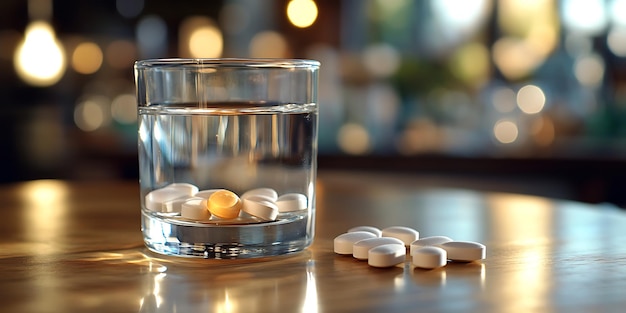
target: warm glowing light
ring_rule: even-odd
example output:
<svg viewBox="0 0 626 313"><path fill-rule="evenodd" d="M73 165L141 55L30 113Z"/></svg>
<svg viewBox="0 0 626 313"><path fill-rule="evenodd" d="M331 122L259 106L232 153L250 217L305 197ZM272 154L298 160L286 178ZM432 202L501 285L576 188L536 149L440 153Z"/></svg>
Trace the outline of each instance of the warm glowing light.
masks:
<svg viewBox="0 0 626 313"><path fill-rule="evenodd" d="M310 0L292 0L288 3L287 10L287 15L290 22L295 26L301 28L305 28L310 26L314 23L317 18L318 12L317 6L314 1Z"/></svg>
<svg viewBox="0 0 626 313"><path fill-rule="evenodd" d="M85 42L78 45L74 51L72 55L72 66L74 69L76 71L83 74L90 74L94 73L99 70L102 64L103 60L103 56L102 52L100 48L97 44L90 42Z"/></svg>
<svg viewBox="0 0 626 313"><path fill-rule="evenodd" d="M131 94L121 94L114 99L111 104L111 114L114 120L123 124L129 124L133 123L137 121L137 105L135 96Z"/></svg>
<svg viewBox="0 0 626 313"><path fill-rule="evenodd" d="M357 155L364 154L369 151L370 147L370 136L367 129L361 125L353 123L348 123L343 125L338 132L337 138L340 149L349 154Z"/></svg>
<svg viewBox="0 0 626 313"><path fill-rule="evenodd" d="M17 47L14 58L16 72L23 81L35 86L49 86L55 84L60 80L64 73L66 65L65 58L65 52L62 46L56 38L53 28L46 22L37 21L32 23L27 27L24 41Z"/></svg>
<svg viewBox="0 0 626 313"><path fill-rule="evenodd" d="M60 181L48 180L37 180L26 183L20 191L20 195L28 205L25 206L28 210L25 215L26 219L23 220L23 227L27 230L26 235L35 254L41 254L52 253L57 244L50 238L61 238L66 230L66 214L68 189L66 185Z"/></svg>
<svg viewBox="0 0 626 313"><path fill-rule="evenodd" d="M593 87L597 87L602 83L605 70L605 66L604 61L601 56L594 54L581 57L576 60L574 66L574 72L577 79L583 86Z"/></svg>
<svg viewBox="0 0 626 313"><path fill-rule="evenodd" d="M546 100L544 92L538 87L534 85L526 85L519 90L517 94L517 102L518 106L522 112L529 114L534 114L538 113L542 111L545 105Z"/></svg>
<svg viewBox="0 0 626 313"><path fill-rule="evenodd" d="M495 125L493 129L494 135L497 140L502 143L507 144L515 142L517 140L519 131L517 125L513 121L507 120L499 120Z"/></svg>
<svg viewBox="0 0 626 313"><path fill-rule="evenodd" d="M238 309L237 302L230 299L229 291L225 289L224 294L225 292L223 301L219 302L216 303L214 311L220 313L227 313L236 312L240 311Z"/></svg>
<svg viewBox="0 0 626 313"><path fill-rule="evenodd" d="M213 19L202 16L191 16L183 20L179 29L179 52L183 57L198 58L217 58L222 55L224 43L222 32L216 25Z"/></svg>
<svg viewBox="0 0 626 313"><path fill-rule="evenodd" d="M510 79L519 79L529 74L541 64L543 60L532 48L526 41L521 40L510 37L498 39L493 46L493 57L495 65L499 68L503 75Z"/></svg>
<svg viewBox="0 0 626 313"><path fill-rule="evenodd" d="M549 54L555 50L559 42L559 23L556 12L556 6L552 0L503 0L498 2L498 24L504 36L497 40L493 47L493 56L495 64L506 78L513 79L519 79L529 74L545 61Z"/></svg>
<svg viewBox="0 0 626 313"><path fill-rule="evenodd" d="M626 27L616 27L609 32L607 36L607 44L612 53L620 57L626 57Z"/></svg>
<svg viewBox="0 0 626 313"><path fill-rule="evenodd" d="M190 36L189 41L189 49L192 57L199 58L217 58L221 56L223 47L223 41L221 32L215 26L204 26L193 31Z"/></svg>
<svg viewBox="0 0 626 313"><path fill-rule="evenodd" d="M309 261L310 264L307 264L306 288L304 301L303 301L301 313L316 313L320 311L318 305L319 301L317 291L317 286L315 277L315 273L313 271L314 265L313 267L312 261Z"/></svg>
<svg viewBox="0 0 626 313"><path fill-rule="evenodd" d="M274 31L265 31L257 34L252 38L250 45L250 56L254 58L286 58L290 55L288 44L285 38L281 34Z"/></svg>

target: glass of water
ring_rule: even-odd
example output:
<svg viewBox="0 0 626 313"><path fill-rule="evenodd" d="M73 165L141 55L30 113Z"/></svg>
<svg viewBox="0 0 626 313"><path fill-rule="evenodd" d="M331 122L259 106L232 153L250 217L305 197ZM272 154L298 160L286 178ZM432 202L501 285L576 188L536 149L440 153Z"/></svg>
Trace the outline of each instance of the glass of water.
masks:
<svg viewBox="0 0 626 313"><path fill-rule="evenodd" d="M278 59L153 59L135 62L135 71L139 119L138 130L138 145L142 231L145 244L152 251L168 255L222 259L264 257L301 251L311 244L314 236L318 117L317 90L319 62L310 60Z"/></svg>

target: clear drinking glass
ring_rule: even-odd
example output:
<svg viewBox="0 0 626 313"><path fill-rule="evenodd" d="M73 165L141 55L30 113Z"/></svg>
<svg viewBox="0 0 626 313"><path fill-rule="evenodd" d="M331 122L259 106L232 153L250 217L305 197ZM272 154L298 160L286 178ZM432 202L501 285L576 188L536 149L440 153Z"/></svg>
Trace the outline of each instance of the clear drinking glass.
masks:
<svg viewBox="0 0 626 313"><path fill-rule="evenodd" d="M319 62L310 60L276 59L155 59L135 62L135 71L139 117L138 142L142 230L145 244L150 250L167 255L223 259L273 256L299 251L310 245L314 236L318 117L317 88Z"/></svg>

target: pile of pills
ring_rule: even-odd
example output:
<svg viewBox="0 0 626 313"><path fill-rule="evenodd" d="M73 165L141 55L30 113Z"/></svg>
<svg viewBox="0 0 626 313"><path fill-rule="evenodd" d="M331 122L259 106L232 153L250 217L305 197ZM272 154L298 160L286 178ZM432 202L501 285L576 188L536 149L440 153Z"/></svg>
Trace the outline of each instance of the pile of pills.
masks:
<svg viewBox="0 0 626 313"><path fill-rule="evenodd" d="M369 265L375 267L391 267L405 262L407 249L409 249L412 264L416 267L426 269L433 269L445 266L449 260L459 262L470 262L484 259L486 255L486 246L480 243L467 241L455 241L445 236L435 236L419 238L419 232L411 228L400 226L394 226L382 229L370 226L360 226L349 229L346 233L337 236L334 240L334 252L343 255L351 255L358 260L367 260Z"/></svg>
<svg viewBox="0 0 626 313"><path fill-rule="evenodd" d="M297 193L288 193L280 196L273 188L258 188L247 191L240 196L228 189L216 189L200 190L197 186L186 183L174 183L165 187L151 191L145 197L145 207L149 210L162 213L168 213L174 216L179 215L183 218L196 221L223 220L230 220L238 218L246 214L262 221L273 221L277 219L279 213L292 212L306 209L309 201L305 195Z"/></svg>

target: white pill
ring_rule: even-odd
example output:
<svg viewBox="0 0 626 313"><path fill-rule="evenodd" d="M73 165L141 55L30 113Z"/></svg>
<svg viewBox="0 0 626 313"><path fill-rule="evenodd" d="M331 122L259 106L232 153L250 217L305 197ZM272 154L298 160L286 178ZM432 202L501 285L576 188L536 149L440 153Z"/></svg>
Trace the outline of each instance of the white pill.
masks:
<svg viewBox="0 0 626 313"><path fill-rule="evenodd" d="M413 265L420 268L429 269L434 269L440 267L445 266L447 262L447 254L446 250L438 247L432 246L425 246L415 250L412 256L412 261Z"/></svg>
<svg viewBox="0 0 626 313"><path fill-rule="evenodd" d="M223 189L208 189L206 190L201 190L194 194L195 197L199 197L202 198L207 199L214 193L221 190L225 190Z"/></svg>
<svg viewBox="0 0 626 313"><path fill-rule="evenodd" d="M171 184L166 186L165 188L169 188L178 190L184 193L189 195L193 195L198 192L199 188L196 186L192 184L186 183L173 183Z"/></svg>
<svg viewBox="0 0 626 313"><path fill-rule="evenodd" d="M402 246L404 249L404 243L400 240L396 238L388 237L378 237L374 238L365 239L358 241L353 244L353 257L360 260L365 260L368 258L368 254L369 250L373 248L381 245L390 244L396 244Z"/></svg>
<svg viewBox="0 0 626 313"><path fill-rule="evenodd" d="M198 198L191 198L184 202L181 206L181 216L185 218L196 220L208 220L211 216L206 203L207 200L202 198L196 197Z"/></svg>
<svg viewBox="0 0 626 313"><path fill-rule="evenodd" d="M468 262L480 260L486 258L486 249L485 245L476 242L462 241L449 241L451 242L442 243L437 246L445 250L446 250L448 259L453 261Z"/></svg>
<svg viewBox="0 0 626 313"><path fill-rule="evenodd" d="M433 246L435 246L443 243L452 241L452 239L446 236L429 236L431 237L426 237L416 240L410 244L410 255L414 255L414 251L422 247Z"/></svg>
<svg viewBox="0 0 626 313"><path fill-rule="evenodd" d="M373 248L368 251L368 265L375 267L390 267L405 262L406 249L404 245L392 244L385 244Z"/></svg>
<svg viewBox="0 0 626 313"><path fill-rule="evenodd" d="M419 232L413 229L408 227L398 226L391 226L393 227L388 227L382 230L382 237L390 237L397 238L401 240L408 246L413 242L419 238Z"/></svg>
<svg viewBox="0 0 626 313"><path fill-rule="evenodd" d="M382 235L382 231L379 229L375 227L371 226L358 226L349 229L348 232L361 231L365 231L370 232L376 235L377 237L381 237Z"/></svg>
<svg viewBox="0 0 626 313"><path fill-rule="evenodd" d="M180 197L172 200L163 202L162 207L162 212L173 213L180 213L182 208L182 204L189 199L194 197L191 197L187 195Z"/></svg>
<svg viewBox="0 0 626 313"><path fill-rule="evenodd" d="M274 189L270 188L257 188L245 192L240 198L243 199L253 195L256 196L264 196L268 197L272 201L276 201L278 197L277 193Z"/></svg>
<svg viewBox="0 0 626 313"><path fill-rule="evenodd" d="M251 215L259 218L266 221L271 221L276 220L278 213L278 209L275 203L265 200L257 200L253 197L243 199L243 203L242 210L247 213Z"/></svg>
<svg viewBox="0 0 626 313"><path fill-rule="evenodd" d="M276 201L279 212L290 212L302 210L308 208L308 203L307 198L304 194L296 193L290 193L279 196Z"/></svg>
<svg viewBox="0 0 626 313"><path fill-rule="evenodd" d="M145 197L145 204L146 208L152 211L159 212L163 212L163 204L170 201L186 196L192 197L192 193L188 190L175 188L170 188L166 187L150 191Z"/></svg>
<svg viewBox="0 0 626 313"><path fill-rule="evenodd" d="M356 232L346 233L337 236L334 240L334 252L338 254L345 254L352 255L353 251L353 246L355 242L365 239L372 238L376 238L375 235L369 232L361 231Z"/></svg>

